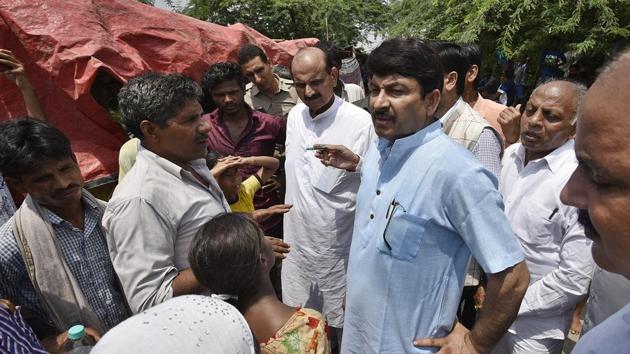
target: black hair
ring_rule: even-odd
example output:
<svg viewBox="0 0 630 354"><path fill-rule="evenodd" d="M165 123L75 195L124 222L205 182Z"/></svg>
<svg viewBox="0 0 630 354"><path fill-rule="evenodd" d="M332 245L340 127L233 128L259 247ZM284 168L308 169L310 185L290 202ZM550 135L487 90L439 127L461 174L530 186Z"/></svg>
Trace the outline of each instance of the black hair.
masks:
<svg viewBox="0 0 630 354"><path fill-rule="evenodd" d="M462 48L459 44L442 41L435 41L431 43L439 57L445 74L452 72L456 72L458 76L456 84L456 92L458 95L462 95L464 90L466 74L468 70L469 66L468 62L463 52Z"/></svg>
<svg viewBox="0 0 630 354"><path fill-rule="evenodd" d="M480 47L476 44L461 44L462 54L468 63L469 67L473 65L477 65L479 69L481 67L482 55Z"/></svg>
<svg viewBox="0 0 630 354"><path fill-rule="evenodd" d="M256 222L244 215L237 213L225 213L217 215L204 225L194 238L190 246L189 255L190 266L197 280L215 294L229 295L236 298L232 303L241 311L245 302L258 292L262 268L260 264L260 256L262 252L263 234Z"/></svg>
<svg viewBox="0 0 630 354"><path fill-rule="evenodd" d="M202 79L202 90L210 95L210 91L220 84L227 81L235 80L240 87L244 90L245 86L246 78L242 75L240 67L238 64L229 62L218 62L220 63L213 64L205 74Z"/></svg>
<svg viewBox="0 0 630 354"><path fill-rule="evenodd" d="M462 48L462 55L465 57L468 64L468 71L472 65L476 65L478 69L478 74L473 83L475 90L478 86L479 77L481 72L482 55L480 47L476 44L465 44L461 46Z"/></svg>
<svg viewBox="0 0 630 354"><path fill-rule="evenodd" d="M259 47L253 44L248 44L241 47L238 52L237 57L238 55L238 61L239 65L243 65L259 56L263 63L268 63L268 59L264 51Z"/></svg>
<svg viewBox="0 0 630 354"><path fill-rule="evenodd" d="M332 67L337 67L340 71L341 67L341 54L338 47L333 43L329 41L320 41L314 46L321 50L325 53L326 57L326 67L327 71L331 71Z"/></svg>
<svg viewBox="0 0 630 354"><path fill-rule="evenodd" d="M214 168L218 161L220 159L224 157L224 155L216 151L209 151L206 156L205 158L207 167L210 169Z"/></svg>
<svg viewBox="0 0 630 354"><path fill-rule="evenodd" d="M58 161L68 158L74 158L69 139L57 128L46 122L30 118L19 118L0 123L0 173L5 176L19 179L23 174L35 171L42 162L53 160Z"/></svg>
<svg viewBox="0 0 630 354"><path fill-rule="evenodd" d="M441 91L443 84L443 70L439 58L435 52L427 43L422 40L413 38L398 38L394 39L386 40L369 55L367 65L370 78L374 75L384 76L396 74L406 77L414 78L418 82L422 88L422 95L425 96L436 89Z"/></svg>
<svg viewBox="0 0 630 354"><path fill-rule="evenodd" d="M140 129L140 124L144 119L155 123L164 128L168 120L175 117L184 106L192 100L199 100L202 93L198 84L188 77L174 73L169 74L165 73L149 72L134 78L124 85L118 94L118 101L121 114L121 122L130 133L142 140L144 137Z"/></svg>

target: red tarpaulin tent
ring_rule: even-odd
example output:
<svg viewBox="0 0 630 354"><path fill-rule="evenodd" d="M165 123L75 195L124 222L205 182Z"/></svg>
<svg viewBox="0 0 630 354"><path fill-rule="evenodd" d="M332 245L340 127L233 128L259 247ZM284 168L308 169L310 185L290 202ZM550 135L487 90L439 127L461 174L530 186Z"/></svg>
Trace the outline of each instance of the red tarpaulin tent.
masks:
<svg viewBox="0 0 630 354"><path fill-rule="evenodd" d="M316 43L316 38L276 42L241 24L226 27L198 20L130 0L14 0L0 2L0 47L11 50L24 65L49 120L69 136L84 176L91 187L108 182L117 171L118 150L126 138L122 129L112 118L107 110L95 100L91 88L100 70L122 83L139 74L148 71L180 72L198 80L213 62L235 60L239 47L247 43L256 43L267 52L272 62L287 65L298 49ZM0 80L0 120L25 115L26 111L19 90L3 76Z"/></svg>

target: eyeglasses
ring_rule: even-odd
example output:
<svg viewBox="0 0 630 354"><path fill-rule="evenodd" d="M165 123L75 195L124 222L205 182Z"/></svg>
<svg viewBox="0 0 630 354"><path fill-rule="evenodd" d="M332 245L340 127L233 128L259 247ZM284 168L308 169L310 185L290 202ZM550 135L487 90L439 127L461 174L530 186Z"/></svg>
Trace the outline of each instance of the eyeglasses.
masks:
<svg viewBox="0 0 630 354"><path fill-rule="evenodd" d="M392 248L386 237L387 231L394 213L398 207L405 213L407 212L405 208L398 202L394 199L393 199L389 206L385 216L387 221L383 233L383 239L385 244L391 252Z"/></svg>

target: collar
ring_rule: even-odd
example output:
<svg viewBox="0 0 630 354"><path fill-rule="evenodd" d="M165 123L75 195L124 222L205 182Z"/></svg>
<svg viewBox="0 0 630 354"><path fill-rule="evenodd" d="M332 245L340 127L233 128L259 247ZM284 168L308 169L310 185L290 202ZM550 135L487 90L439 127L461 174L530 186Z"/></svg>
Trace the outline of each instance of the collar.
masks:
<svg viewBox="0 0 630 354"><path fill-rule="evenodd" d="M321 113L314 117L312 117L310 113L310 109L306 105L306 114L307 112L309 118L311 118L311 121L316 121L335 116L339 108L343 103L344 101L339 97L333 94L334 100L333 104L325 111Z"/></svg>
<svg viewBox="0 0 630 354"><path fill-rule="evenodd" d="M277 74L273 74L273 75L275 79L278 84L278 88L274 95L279 93L281 91L289 91L285 89L284 90L282 80ZM264 94L256 85L252 83L252 85L251 89L252 95L256 96L260 94Z"/></svg>
<svg viewBox="0 0 630 354"><path fill-rule="evenodd" d="M379 138L378 144L377 148L381 154L386 153L389 151L403 151L416 148L429 142L441 135L442 131L441 129L442 125L440 121L435 121L426 127L411 135L403 138L397 139L392 143L391 141L385 138Z"/></svg>
<svg viewBox="0 0 630 354"><path fill-rule="evenodd" d="M183 177L184 173L190 173L171 161L160 156L145 148L137 153L139 158L147 159L149 164L158 166L159 168L183 181ZM205 164L205 159L201 158L189 162L191 166L193 166L197 171L202 162Z"/></svg>
<svg viewBox="0 0 630 354"><path fill-rule="evenodd" d="M215 110L210 113L208 113L208 117L212 122L217 123L223 124L223 115L222 111L218 108L215 109ZM247 103L243 102L244 105L247 112L248 118L249 116L250 121L254 118L258 119L257 115L253 113L256 112Z"/></svg>
<svg viewBox="0 0 630 354"><path fill-rule="evenodd" d="M556 174L561 168L567 160L574 152L574 139L570 139L559 147L545 156L536 160L531 160L528 164L535 163L535 164L545 162L548 168L552 173ZM524 166L526 148L519 142L518 148L512 152L513 157L519 162L520 166Z"/></svg>
<svg viewBox="0 0 630 354"><path fill-rule="evenodd" d="M98 212L98 206L89 199L84 196L83 195L81 199L84 205L84 213L87 218L90 214L91 216L93 212ZM49 209L42 206L46 210L47 216L51 224L55 225L59 225L67 221L62 218L51 211Z"/></svg>
<svg viewBox="0 0 630 354"><path fill-rule="evenodd" d="M460 96L456 102L449 109L439 120L442 124L442 125L446 125L448 121L452 120L450 119L455 119L461 115L461 113L463 106L464 102L462 97Z"/></svg>

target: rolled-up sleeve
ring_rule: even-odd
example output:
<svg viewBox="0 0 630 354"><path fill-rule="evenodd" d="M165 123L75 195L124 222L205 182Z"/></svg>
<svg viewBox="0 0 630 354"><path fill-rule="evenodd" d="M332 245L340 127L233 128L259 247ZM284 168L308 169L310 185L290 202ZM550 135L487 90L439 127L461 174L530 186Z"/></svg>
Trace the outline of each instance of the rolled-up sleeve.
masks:
<svg viewBox="0 0 630 354"><path fill-rule="evenodd" d="M106 232L106 236L112 263L121 283L127 300L133 313L137 313L163 302L172 297L172 282L179 272L174 265L175 225L169 221L168 214L159 211L147 201L141 198L133 198L107 207L103 220L103 226Z"/></svg>
<svg viewBox="0 0 630 354"><path fill-rule="evenodd" d="M561 244L560 259L557 268L547 274L529 286L522 303L518 316L537 315L543 312L547 315L552 314L561 314L576 305L588 292L594 269L594 261L591 254L592 241L585 237L583 228L577 221L577 215L565 234Z"/></svg>

